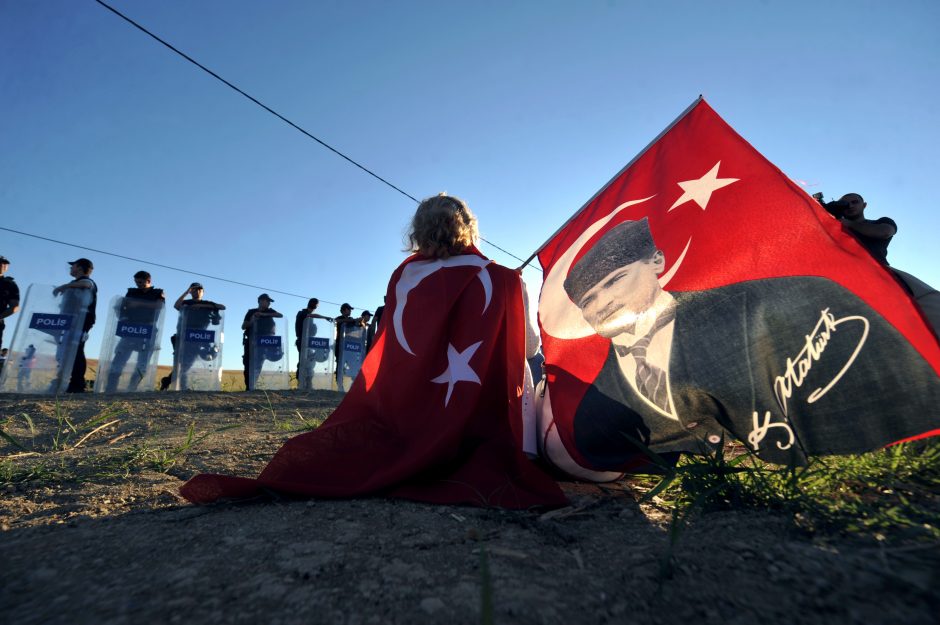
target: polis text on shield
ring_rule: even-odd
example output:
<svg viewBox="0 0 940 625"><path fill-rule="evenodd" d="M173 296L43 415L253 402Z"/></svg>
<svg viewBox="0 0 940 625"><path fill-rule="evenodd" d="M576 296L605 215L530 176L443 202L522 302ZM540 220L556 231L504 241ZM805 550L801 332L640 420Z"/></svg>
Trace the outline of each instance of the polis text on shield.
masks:
<svg viewBox="0 0 940 625"><path fill-rule="evenodd" d="M29 326L31 329L48 330L66 330L70 328L72 319L72 315L55 314L47 313L33 313Z"/></svg>
<svg viewBox="0 0 940 625"><path fill-rule="evenodd" d="M135 324L120 322L116 333L118 337L131 338L150 338L152 331L152 326L144 324Z"/></svg>
<svg viewBox="0 0 940 625"><path fill-rule="evenodd" d="M187 342L197 342L214 343L215 330L207 330L187 329L184 340Z"/></svg>

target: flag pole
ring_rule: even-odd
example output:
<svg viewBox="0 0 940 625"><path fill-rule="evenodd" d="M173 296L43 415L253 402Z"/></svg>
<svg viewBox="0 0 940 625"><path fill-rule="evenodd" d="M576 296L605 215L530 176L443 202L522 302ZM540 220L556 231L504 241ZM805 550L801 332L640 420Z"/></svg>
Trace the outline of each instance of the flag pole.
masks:
<svg viewBox="0 0 940 625"><path fill-rule="evenodd" d="M664 129L627 164L620 170L605 184L539 247L529 256L517 270L520 271L528 265L550 241L551 241L579 215L599 195L615 180L625 171L629 168L642 156L647 152L649 148L659 140L704 99L701 93L691 104Z"/></svg>

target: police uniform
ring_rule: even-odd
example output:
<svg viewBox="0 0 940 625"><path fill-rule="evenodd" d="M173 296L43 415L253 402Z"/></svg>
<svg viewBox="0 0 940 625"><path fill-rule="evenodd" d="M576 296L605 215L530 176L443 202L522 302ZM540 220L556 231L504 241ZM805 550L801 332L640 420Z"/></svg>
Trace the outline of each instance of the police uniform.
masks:
<svg viewBox="0 0 940 625"><path fill-rule="evenodd" d="M86 310L85 317L82 329L83 335L78 345L69 383L66 392L73 393L80 393L85 391L85 375L87 367L87 363L84 351L85 341L87 334L94 325L96 320L97 284L89 277L85 276L71 281L70 284L85 282L90 283L91 299ZM73 290L78 292L82 289L64 289L62 307L67 306L68 298Z"/></svg>
<svg viewBox="0 0 940 625"><path fill-rule="evenodd" d="M272 316L260 316L249 324L249 329L243 332L243 353L244 379L246 390L249 390L249 383L251 363L252 344L256 336L272 336L276 334L275 316L280 316L279 312L269 306L267 309L253 308L248 310L243 321L243 326L249 322L256 312L272 313ZM281 349L264 348L264 358L271 360L279 360L283 355ZM254 372L256 376L260 372Z"/></svg>
<svg viewBox="0 0 940 625"><path fill-rule="evenodd" d="M138 375L132 375L130 381L130 390L135 391L145 372L151 352L148 348L153 337L146 338L122 336L116 345L108 374L106 392L112 392L116 389L119 379L132 352L138 352L136 371ZM151 332L156 331L153 326L159 309L148 306L136 306L127 300L158 302L165 300L163 290L151 287L147 289L133 287L128 289L119 312L119 320L123 322L151 326Z"/></svg>
<svg viewBox="0 0 940 625"><path fill-rule="evenodd" d="M180 389L187 390L188 386L188 372L199 355L206 360L210 360L217 355L207 350L189 349L183 350L182 346L185 342L186 330L206 330L211 325L218 325L222 322L220 311L225 307L210 300L186 299L179 303L180 309L180 314L177 326L177 333L170 338L174 349L174 372L178 372ZM184 315L187 322L185 328L183 325Z"/></svg>
<svg viewBox="0 0 940 625"><path fill-rule="evenodd" d="M19 290L13 278L9 276L3 276L0 280L0 311L5 311L13 305L13 302L18 302L20 298ZM0 319L0 348L2 344L3 331L5 326L4 319Z"/></svg>

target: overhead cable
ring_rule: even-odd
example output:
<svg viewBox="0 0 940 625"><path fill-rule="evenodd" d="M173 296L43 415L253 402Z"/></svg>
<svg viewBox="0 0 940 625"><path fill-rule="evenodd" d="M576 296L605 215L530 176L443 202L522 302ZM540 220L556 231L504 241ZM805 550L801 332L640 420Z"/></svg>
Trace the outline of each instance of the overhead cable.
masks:
<svg viewBox="0 0 940 625"><path fill-rule="evenodd" d="M94 0L99 4L180 56L284 122L314 141L381 182L417 203L421 201L413 196L327 143L241 89L215 72L208 68L130 18L101 0ZM523 262L523 259L492 243L481 236L480 240L515 259Z"/></svg>
<svg viewBox="0 0 940 625"><path fill-rule="evenodd" d="M59 244L96 253L119 258L166 269L247 287L267 292L277 293L307 300L310 296L293 293L268 287L260 286L216 276L141 259L76 244L0 226L1 230ZM319 302L339 306L341 303L320 299Z"/></svg>
<svg viewBox="0 0 940 625"><path fill-rule="evenodd" d="M167 42L101 0L95 0L99 4L115 14L207 73L289 125L368 174L395 190L416 202L419 200L383 178L343 153L336 149L252 96Z"/></svg>

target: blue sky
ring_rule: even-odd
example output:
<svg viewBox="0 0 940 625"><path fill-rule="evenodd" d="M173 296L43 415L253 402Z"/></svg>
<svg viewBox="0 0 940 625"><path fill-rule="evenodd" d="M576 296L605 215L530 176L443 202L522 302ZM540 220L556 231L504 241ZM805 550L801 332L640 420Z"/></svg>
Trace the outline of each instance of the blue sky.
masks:
<svg viewBox="0 0 940 625"><path fill-rule="evenodd" d="M113 0L118 9L325 141L418 198L445 191L465 198L479 218L483 237L525 258L700 94L744 137L788 175L829 197L856 190L868 200L867 217L892 216L900 226L888 256L893 265L940 286L939 220L932 189L940 150L937 122L940 4L933 2L385 2ZM241 97L91 0L0 0L0 226L323 300L321 312L335 316L341 301L372 310L381 303L389 274L404 257L402 236L416 205ZM67 282L67 261L83 255L94 259L102 301L123 293L137 269L148 269L171 302L195 279L206 285L206 297L228 305L226 368L240 368L239 322L261 291L0 232L0 253L14 261L9 272L21 286ZM292 317L306 300L274 293L275 308ZM484 243L481 251L507 266L518 262ZM93 330L87 353L97 357L104 319ZM537 294L541 273L526 270L531 293ZM160 361L170 364L167 340Z"/></svg>

